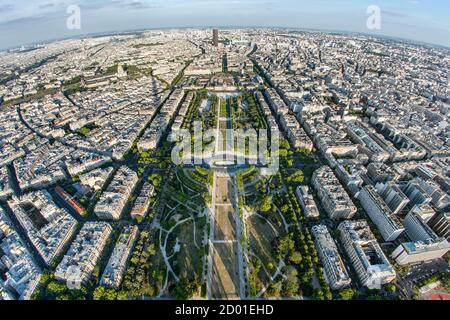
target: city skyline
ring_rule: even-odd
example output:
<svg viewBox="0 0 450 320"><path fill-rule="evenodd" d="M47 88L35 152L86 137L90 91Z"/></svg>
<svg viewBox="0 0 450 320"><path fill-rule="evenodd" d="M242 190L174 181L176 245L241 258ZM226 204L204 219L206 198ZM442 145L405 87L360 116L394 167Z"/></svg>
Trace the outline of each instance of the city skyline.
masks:
<svg viewBox="0 0 450 320"><path fill-rule="evenodd" d="M322 0L313 2L284 0L275 2L262 0L225 1L210 1L204 0L186 1L172 0L168 1L106 0L83 1L63 0L59 1L53 0L23 1L19 4L9 0L1 0L0 5L0 50L59 39L93 34L147 29L203 27L217 26L223 28L246 27L280 27L329 31L357 32L380 36L386 36L450 47L450 24L446 18L450 8L450 4L444 0L422 1L413 0L385 1L363 1L341 0L337 6L336 1ZM373 4L381 9L381 30L369 30L366 25L368 17L367 8ZM66 10L72 4L79 5L81 12L81 28L72 30L66 28L66 21L70 15Z"/></svg>

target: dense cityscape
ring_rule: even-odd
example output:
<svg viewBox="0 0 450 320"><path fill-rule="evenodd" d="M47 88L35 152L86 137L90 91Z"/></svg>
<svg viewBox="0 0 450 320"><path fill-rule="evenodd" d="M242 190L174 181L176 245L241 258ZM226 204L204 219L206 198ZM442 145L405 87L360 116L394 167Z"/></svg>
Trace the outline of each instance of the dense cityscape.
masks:
<svg viewBox="0 0 450 320"><path fill-rule="evenodd" d="M168 29L85 37L23 47L0 53L0 300L141 300L162 299L193 300L252 299L342 300L448 300L450 296L450 121L450 49L367 35L265 28L261 29ZM246 132L268 132L271 149L265 153L276 160L276 171L251 153L252 139ZM185 153L177 148L181 132L194 134ZM200 147L201 159L190 151ZM184 162L174 163L174 155L180 155ZM242 133L228 139L230 130ZM244 148L239 148L238 138L244 140Z"/></svg>

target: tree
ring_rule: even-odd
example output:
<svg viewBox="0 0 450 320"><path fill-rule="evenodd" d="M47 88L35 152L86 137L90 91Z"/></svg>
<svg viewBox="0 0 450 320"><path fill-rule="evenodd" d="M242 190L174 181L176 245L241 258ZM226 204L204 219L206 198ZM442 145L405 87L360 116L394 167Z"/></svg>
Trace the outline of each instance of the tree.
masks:
<svg viewBox="0 0 450 320"><path fill-rule="evenodd" d="M103 300L105 295L105 288L101 286L100 286L96 288L93 293L93 299L96 300Z"/></svg>
<svg viewBox="0 0 450 320"><path fill-rule="evenodd" d="M279 282L272 283L269 287L266 293L268 297L279 297L282 289L283 287L283 285L281 281L277 281Z"/></svg>
<svg viewBox="0 0 450 320"><path fill-rule="evenodd" d="M297 295L299 291L299 286L297 278L287 278L283 286L283 295L290 297Z"/></svg>
<svg viewBox="0 0 450 320"><path fill-rule="evenodd" d="M142 216L139 216L135 217L135 220L137 224L141 224L143 222L144 218Z"/></svg>
<svg viewBox="0 0 450 320"><path fill-rule="evenodd" d="M118 296L116 290L99 286L94 290L93 295L94 300L117 300Z"/></svg>
<svg viewBox="0 0 450 320"><path fill-rule="evenodd" d="M188 282L190 281L186 278L182 278L174 287L172 291L172 295L178 300L187 300L191 299L198 290L200 286L198 282L199 281Z"/></svg>
<svg viewBox="0 0 450 320"><path fill-rule="evenodd" d="M87 288L83 286L79 289L73 290L68 291L71 296L71 300L86 300L87 294Z"/></svg>
<svg viewBox="0 0 450 320"><path fill-rule="evenodd" d="M280 149L290 150L290 145L288 141L284 139L280 141Z"/></svg>
<svg viewBox="0 0 450 320"><path fill-rule="evenodd" d="M301 253L297 251L294 251L290 254L289 259L293 264L299 265L302 261L302 257Z"/></svg>
<svg viewBox="0 0 450 320"><path fill-rule="evenodd" d="M312 260L314 264L318 264L319 263L319 259L317 255L318 254L314 254L312 258L314 260Z"/></svg>
<svg viewBox="0 0 450 320"><path fill-rule="evenodd" d="M328 285L323 287L324 297L327 300L333 300L333 295L331 291L329 286Z"/></svg>
<svg viewBox="0 0 450 320"><path fill-rule="evenodd" d="M81 128L80 128L78 132L82 135L85 136L87 136L90 132L91 130L89 128L83 127Z"/></svg>
<svg viewBox="0 0 450 320"><path fill-rule="evenodd" d="M282 158L286 158L288 155L288 151L284 149L280 149L279 152L279 156Z"/></svg>
<svg viewBox="0 0 450 320"><path fill-rule="evenodd" d="M343 300L352 300L354 298L355 294L356 293L354 289L350 288L345 288L347 289L342 289L339 293L340 299Z"/></svg>
<svg viewBox="0 0 450 320"><path fill-rule="evenodd" d="M287 180L289 183L294 184L299 184L303 183L305 178L304 175L303 171L299 170L292 174L291 174Z"/></svg>
<svg viewBox="0 0 450 320"><path fill-rule="evenodd" d="M272 207L272 200L273 200L271 196L267 195L262 200L260 206L260 211L264 213L266 213L270 211Z"/></svg>
<svg viewBox="0 0 450 320"><path fill-rule="evenodd" d="M292 167L294 163L294 160L292 159L288 159L287 161L287 165L288 167Z"/></svg>
<svg viewBox="0 0 450 320"><path fill-rule="evenodd" d="M159 188L162 182L162 178L161 175L157 174L152 174L148 179L152 184L155 188Z"/></svg>
<svg viewBox="0 0 450 320"><path fill-rule="evenodd" d="M278 249L277 247L278 254L282 256L288 253L294 249L295 248L295 244L291 237L291 235L287 235L281 239L280 240L278 244Z"/></svg>
<svg viewBox="0 0 450 320"><path fill-rule="evenodd" d="M304 273L301 278L301 283L305 285L309 284L312 278L312 276L308 273Z"/></svg>
<svg viewBox="0 0 450 320"><path fill-rule="evenodd" d="M49 281L53 279L53 273L51 271L45 270L42 274L40 279L39 282L41 284L45 284L49 282Z"/></svg>
<svg viewBox="0 0 450 320"><path fill-rule="evenodd" d="M124 291L119 291L117 294L117 300L128 300L128 296L126 292Z"/></svg>
<svg viewBox="0 0 450 320"><path fill-rule="evenodd" d="M280 211L284 214L288 214L290 210L290 206L288 204L284 204L280 209Z"/></svg>
<svg viewBox="0 0 450 320"><path fill-rule="evenodd" d="M313 294L313 298L316 300L324 300L324 298L325 298L323 293L322 290L318 289L315 289Z"/></svg>
<svg viewBox="0 0 450 320"><path fill-rule="evenodd" d="M253 268L252 268L254 273L257 274L259 273L262 267L262 263L261 262L258 258L254 258L252 262Z"/></svg>
<svg viewBox="0 0 450 320"><path fill-rule="evenodd" d="M296 268L292 266L289 266L285 267L285 274L287 278L293 280L297 278L298 274L298 272Z"/></svg>
<svg viewBox="0 0 450 320"><path fill-rule="evenodd" d="M68 290L67 286L63 283L57 282L58 281L53 281L49 283L47 287L47 293L55 297L64 293Z"/></svg>
<svg viewBox="0 0 450 320"><path fill-rule="evenodd" d="M159 270L154 270L152 274L152 277L158 282L162 282L164 279L164 274L165 274L163 270L157 269Z"/></svg>
<svg viewBox="0 0 450 320"><path fill-rule="evenodd" d="M58 300L85 300L87 295L87 288L83 286L79 289L75 290L70 290L65 283L59 282L54 280L49 282L46 286L44 284L42 291L40 292L41 296L36 296L37 298L42 297L43 299Z"/></svg>
<svg viewBox="0 0 450 320"><path fill-rule="evenodd" d="M146 250L149 256L154 256L156 253L156 249L154 244L152 242L152 244L148 246Z"/></svg>
<svg viewBox="0 0 450 320"><path fill-rule="evenodd" d="M395 293L396 291L396 286L393 284L389 284L387 285L386 286L386 291L390 292L391 293Z"/></svg>

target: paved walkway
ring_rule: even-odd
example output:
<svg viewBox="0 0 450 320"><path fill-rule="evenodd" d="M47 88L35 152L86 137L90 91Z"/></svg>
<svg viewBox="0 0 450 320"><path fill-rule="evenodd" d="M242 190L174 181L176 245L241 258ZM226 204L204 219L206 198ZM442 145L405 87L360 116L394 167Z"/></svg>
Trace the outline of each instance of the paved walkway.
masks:
<svg viewBox="0 0 450 320"><path fill-rule="evenodd" d="M238 202L238 195L236 179L235 177L226 172L217 171L214 173L212 193L212 203L209 209L210 215L210 236L208 241L210 246L208 258L207 287L207 293L208 299L226 299L245 298L245 285L246 283L243 247L240 240L244 231L240 217L240 212ZM220 121L231 121L231 118L220 118L220 107L219 106L217 117L218 121L216 130L220 133ZM216 153L224 147L219 144L224 142L220 139L216 139ZM230 212L232 212L232 218L230 218Z"/></svg>
<svg viewBox="0 0 450 320"><path fill-rule="evenodd" d="M160 246L160 250L162 254L166 267L166 273L165 282L158 295L158 297L160 297L166 292L168 284L168 279L170 274L172 274L176 281L179 282L180 280L173 270L171 265L169 261L172 256L168 257L167 254L167 245L168 239L170 235L178 226L187 222L187 221L194 220L192 216L183 220L178 221L175 226L174 226L169 230L167 231L161 227L160 228L160 234L159 238ZM162 242L162 233L166 231L164 242Z"/></svg>

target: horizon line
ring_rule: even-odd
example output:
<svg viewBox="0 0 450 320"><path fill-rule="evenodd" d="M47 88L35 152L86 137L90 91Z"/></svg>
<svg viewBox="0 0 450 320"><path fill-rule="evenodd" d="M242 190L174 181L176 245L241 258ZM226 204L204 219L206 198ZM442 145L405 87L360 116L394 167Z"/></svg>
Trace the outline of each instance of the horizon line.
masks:
<svg viewBox="0 0 450 320"><path fill-rule="evenodd" d="M107 37L115 34L119 36L123 34L150 31L167 30L204 29L209 29L218 28L223 30L244 29L276 29L299 30L307 32L318 32L332 34L330 33L352 34L356 34L380 39L387 38L401 42L401 41L406 42L412 45L418 45L435 47L450 51L450 46L418 40L383 34L375 34L358 31L353 31L337 29L323 29L303 27L271 26L229 26L211 25L209 26L174 26L132 29L115 30L100 32L85 33L77 35L56 38L35 42L24 43L14 46L6 48L0 48L0 52L9 52L24 46L30 46L43 45L67 40L89 38L95 36L102 36Z"/></svg>

